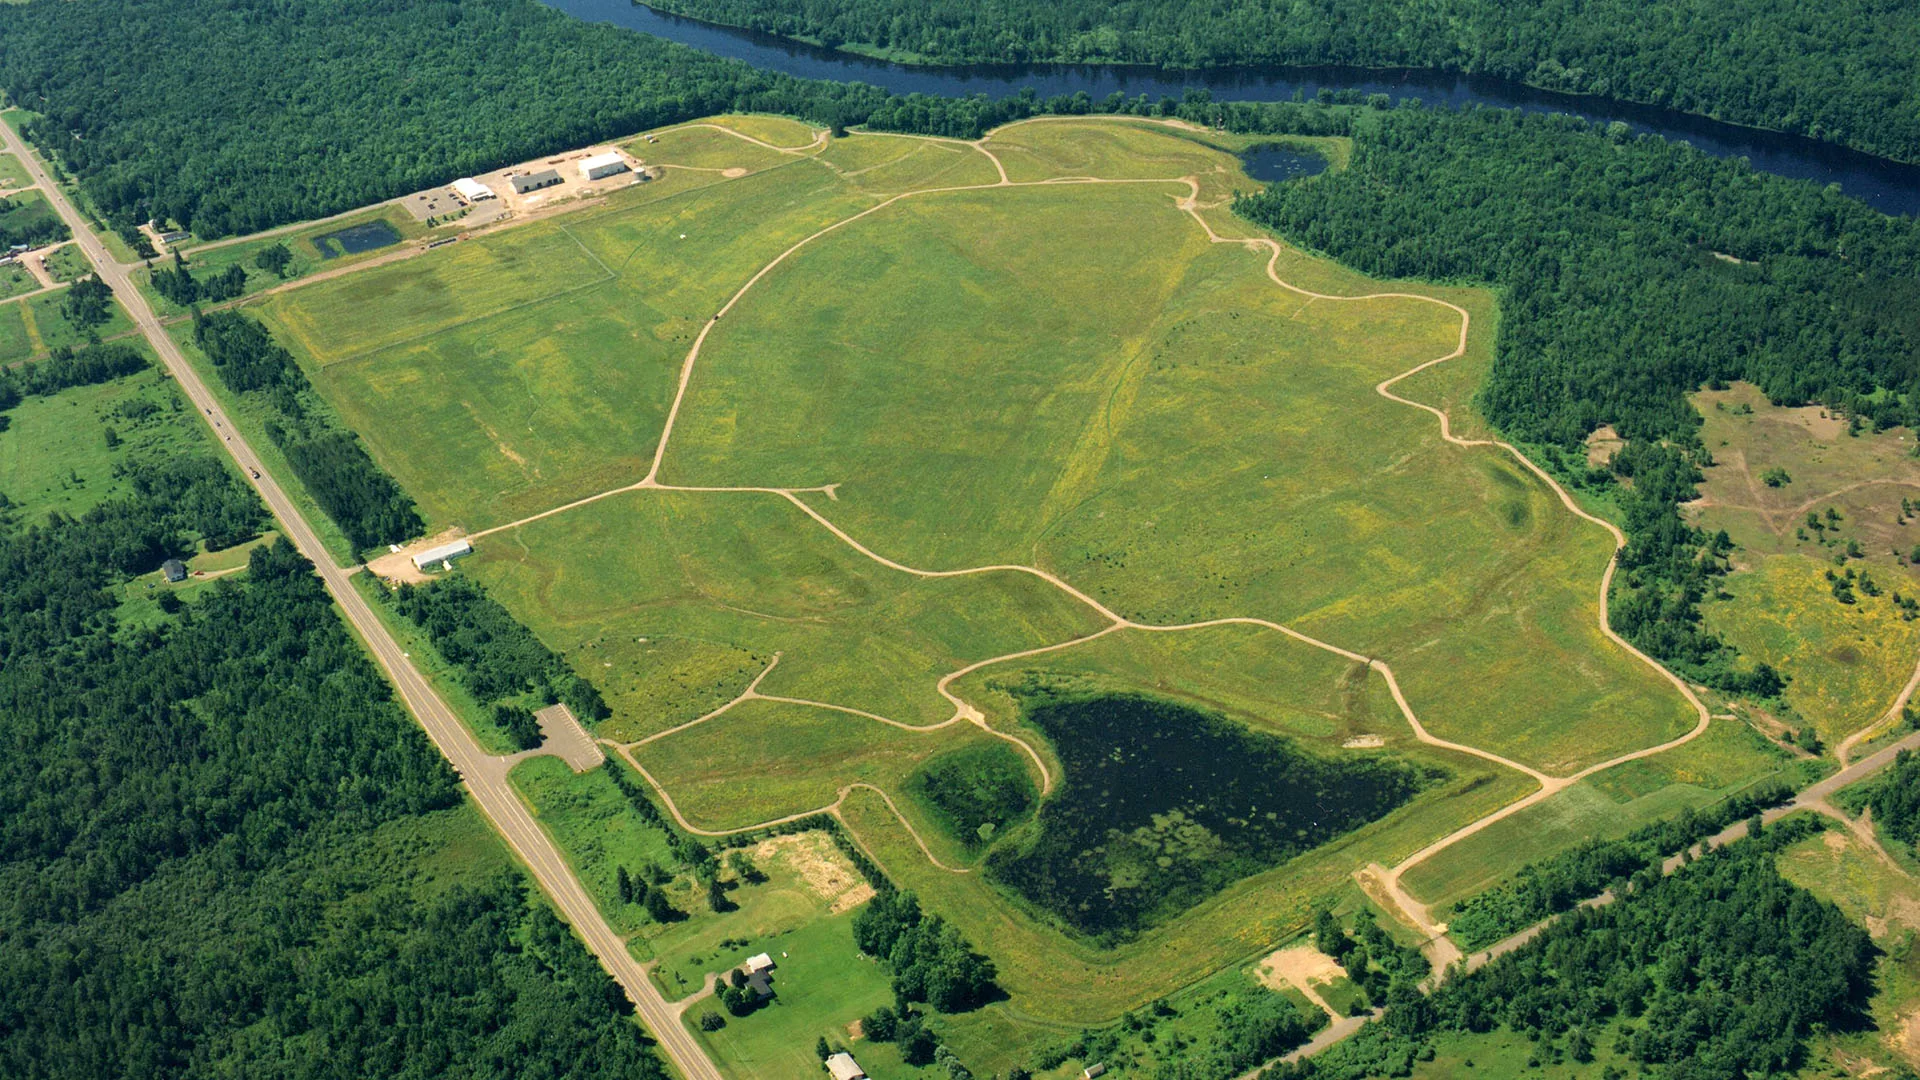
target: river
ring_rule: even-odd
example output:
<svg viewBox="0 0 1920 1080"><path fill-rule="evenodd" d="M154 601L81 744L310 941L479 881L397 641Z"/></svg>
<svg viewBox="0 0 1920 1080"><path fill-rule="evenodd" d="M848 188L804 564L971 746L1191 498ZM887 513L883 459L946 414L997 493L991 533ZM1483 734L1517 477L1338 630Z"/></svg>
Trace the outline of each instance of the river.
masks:
<svg viewBox="0 0 1920 1080"><path fill-rule="evenodd" d="M1008 96L1030 87L1043 97L1084 91L1098 100L1116 92L1177 97L1190 88L1205 88L1222 100L1274 101L1331 90L1351 90L1453 105L1479 104L1538 112L1566 112L1598 122L1623 121L1635 131L1684 141L1715 157L1744 157L1758 170L1791 178L1838 185L1842 191L1888 214L1920 215L1920 166L1898 163L1807 138L1752 129L1649 106L1556 93L1498 79L1423 70L1270 67L1180 71L1125 65L1015 65L909 66L811 46L772 36L664 14L626 0L543 0L557 9L584 20L616 25L743 61L759 68L807 78L868 83L901 94Z"/></svg>

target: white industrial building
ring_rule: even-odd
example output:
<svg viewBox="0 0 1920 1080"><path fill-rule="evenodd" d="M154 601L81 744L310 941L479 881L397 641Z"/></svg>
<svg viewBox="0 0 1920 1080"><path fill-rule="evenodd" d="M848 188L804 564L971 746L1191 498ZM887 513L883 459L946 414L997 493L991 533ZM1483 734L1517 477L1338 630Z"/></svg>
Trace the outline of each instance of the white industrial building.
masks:
<svg viewBox="0 0 1920 1080"><path fill-rule="evenodd" d="M629 165L620 153L613 151L603 153L585 158L579 164L581 175L584 181L594 181L610 176L629 171Z"/></svg>
<svg viewBox="0 0 1920 1080"><path fill-rule="evenodd" d="M440 545L412 555L412 561L416 568L423 571L436 564L447 563L454 559L471 554L473 550L470 542L464 538Z"/></svg>
<svg viewBox="0 0 1920 1080"><path fill-rule="evenodd" d="M461 178L454 181L452 186L455 193L466 202L471 204L479 201L497 198L496 193L473 178Z"/></svg>

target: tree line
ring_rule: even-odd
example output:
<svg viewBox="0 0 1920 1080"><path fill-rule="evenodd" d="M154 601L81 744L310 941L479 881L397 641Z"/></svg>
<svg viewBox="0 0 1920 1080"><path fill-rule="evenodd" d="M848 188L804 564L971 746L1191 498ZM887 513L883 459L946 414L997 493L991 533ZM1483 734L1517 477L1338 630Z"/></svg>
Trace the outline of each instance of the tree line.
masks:
<svg viewBox="0 0 1920 1080"><path fill-rule="evenodd" d="M366 550L414 538L423 526L411 498L374 462L355 434L338 426L288 351L276 343L261 323L235 312L194 312L194 339L230 390L262 400L274 413L265 425L267 435L282 451L299 480L357 550Z"/></svg>
<svg viewBox="0 0 1920 1080"><path fill-rule="evenodd" d="M1358 1080L1363 1077L1409 1075L1416 1061L1431 1058L1433 1037L1510 1030L1536 1043L1535 1060L1592 1062L1598 1039L1609 1038L1613 1052L1681 1080L1743 1080L1747 1077L1791 1075L1805 1065L1807 1039L1820 1031L1852 1029L1864 1021L1877 951L1868 935L1831 904L1784 879L1774 865L1779 850L1822 829L1819 821L1798 816L1768 828L1759 838L1716 848L1669 876L1641 869L1613 905L1579 910L1549 926L1539 937L1475 972L1456 976L1429 996L1406 992L1389 1002L1382 1020L1319 1056L1266 1070L1265 1080Z"/></svg>
<svg viewBox="0 0 1920 1080"><path fill-rule="evenodd" d="M1760 812L1791 799L1792 789L1780 783L1735 795L1702 810L1688 809L1672 818L1637 829L1618 839L1586 841L1564 852L1526 865L1510 881L1459 903L1448 920L1449 933L1468 951L1487 947L1550 916L1571 910L1575 905L1630 880L1637 872L1660 865L1663 859Z"/></svg>
<svg viewBox="0 0 1920 1080"><path fill-rule="evenodd" d="M390 596L394 609L424 630L440 655L456 668L463 685L481 704L514 707L522 696L531 695L547 705L563 701L583 724L592 724L611 715L598 690L572 668L469 577L450 576L421 585L403 584ZM509 720L510 725L525 733L532 714L525 721ZM530 733L537 746L537 731Z"/></svg>
<svg viewBox="0 0 1920 1080"><path fill-rule="evenodd" d="M829 45L903 51L936 63L1123 62L1185 69L1258 64L1414 67L1493 76L1557 91L1632 101L1823 139L1906 160L1920 159L1920 13L1908 6L1850 0L1822 6L1817 19L1789 0L1740 0L1707 6L1675 0L1449 0L1411 5L1382 0L1324 0L1307 7L1285 0L1008 0L986 5L959 0L662 0L662 10Z"/></svg>

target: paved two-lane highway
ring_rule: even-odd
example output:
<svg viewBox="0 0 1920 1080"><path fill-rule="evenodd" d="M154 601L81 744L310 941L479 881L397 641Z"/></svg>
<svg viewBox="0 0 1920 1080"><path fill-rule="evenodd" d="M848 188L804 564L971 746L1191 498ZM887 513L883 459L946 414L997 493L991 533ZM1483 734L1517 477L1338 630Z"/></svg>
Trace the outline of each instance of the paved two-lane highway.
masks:
<svg viewBox="0 0 1920 1080"><path fill-rule="evenodd" d="M231 422L129 278L132 266L119 264L47 174L44 166L8 126L0 123L0 137L65 221L101 279L113 289L133 320L234 459L246 470L286 535L313 564L354 630L363 638L433 742L460 773L476 802L608 971L620 983L659 1044L686 1080L721 1080L721 1073L682 1025L676 1011L654 987L585 892L567 862L509 786L503 761L484 752L442 698L433 690L348 579L348 571L336 563L302 515Z"/></svg>

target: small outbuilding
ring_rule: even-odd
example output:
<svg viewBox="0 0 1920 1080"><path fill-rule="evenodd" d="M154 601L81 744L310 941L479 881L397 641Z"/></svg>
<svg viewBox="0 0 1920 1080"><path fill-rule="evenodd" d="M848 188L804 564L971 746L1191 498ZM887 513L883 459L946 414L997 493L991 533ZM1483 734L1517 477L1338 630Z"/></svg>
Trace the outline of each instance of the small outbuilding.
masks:
<svg viewBox="0 0 1920 1080"><path fill-rule="evenodd" d="M557 170L548 169L537 172L513 175L510 179L515 194L523 194L561 184L564 179Z"/></svg>
<svg viewBox="0 0 1920 1080"><path fill-rule="evenodd" d="M464 538L436 546L411 556L416 569L425 570L432 565L450 562L454 559L471 554L473 550L470 542Z"/></svg>
<svg viewBox="0 0 1920 1080"><path fill-rule="evenodd" d="M161 569L164 580L170 583L175 583L185 580L188 574L185 564L179 559L170 558L163 562Z"/></svg>
<svg viewBox="0 0 1920 1080"><path fill-rule="evenodd" d="M825 1061L825 1065L833 1080L867 1080L867 1075L850 1053L841 1052L829 1056Z"/></svg>
<svg viewBox="0 0 1920 1080"><path fill-rule="evenodd" d="M1084 1069L1082 1074L1083 1080L1093 1080L1098 1077L1102 1076L1108 1071L1106 1066L1103 1062L1093 1064L1088 1066Z"/></svg>
<svg viewBox="0 0 1920 1080"><path fill-rule="evenodd" d="M609 151L604 153L585 158L578 164L582 179L590 182L629 171L629 165L622 155L614 151Z"/></svg>
<svg viewBox="0 0 1920 1080"><path fill-rule="evenodd" d="M772 970L776 966L769 954L764 952L748 958L746 962L746 970L750 975Z"/></svg>
<svg viewBox="0 0 1920 1080"><path fill-rule="evenodd" d="M497 198L496 193L473 178L461 178L454 181L452 186L454 191L461 199L470 204L480 201Z"/></svg>

